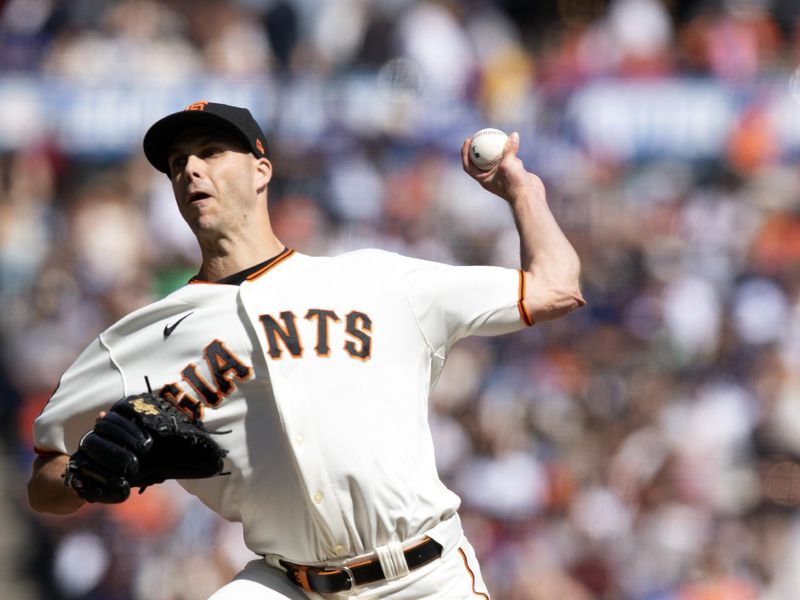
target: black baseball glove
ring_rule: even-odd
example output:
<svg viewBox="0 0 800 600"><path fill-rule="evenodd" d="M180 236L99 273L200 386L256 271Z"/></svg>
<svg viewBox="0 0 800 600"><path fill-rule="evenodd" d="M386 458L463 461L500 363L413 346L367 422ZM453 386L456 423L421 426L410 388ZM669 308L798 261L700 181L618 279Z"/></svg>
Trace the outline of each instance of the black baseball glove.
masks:
<svg viewBox="0 0 800 600"><path fill-rule="evenodd" d="M128 499L132 487L144 488L171 479L193 479L210 477L221 474L226 451L220 447L200 421L170 402L151 393L125 397L116 402L81 441L78 451L71 455L65 474L65 485L71 485L80 497L90 502L119 503Z"/></svg>

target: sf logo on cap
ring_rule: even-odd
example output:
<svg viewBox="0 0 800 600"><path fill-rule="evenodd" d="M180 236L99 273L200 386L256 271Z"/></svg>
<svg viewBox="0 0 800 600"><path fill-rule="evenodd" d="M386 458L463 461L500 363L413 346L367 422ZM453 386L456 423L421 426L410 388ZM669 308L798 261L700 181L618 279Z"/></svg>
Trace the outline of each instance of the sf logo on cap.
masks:
<svg viewBox="0 0 800 600"><path fill-rule="evenodd" d="M198 101L187 106L184 110L187 111L200 111L204 110L209 101Z"/></svg>

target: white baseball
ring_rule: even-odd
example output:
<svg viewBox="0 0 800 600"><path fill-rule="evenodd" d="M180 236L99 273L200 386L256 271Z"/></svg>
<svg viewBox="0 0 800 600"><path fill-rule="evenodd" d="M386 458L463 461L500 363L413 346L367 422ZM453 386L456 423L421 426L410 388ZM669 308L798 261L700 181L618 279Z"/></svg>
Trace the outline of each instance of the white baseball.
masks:
<svg viewBox="0 0 800 600"><path fill-rule="evenodd" d="M507 134L500 130L492 128L486 128L478 131L472 137L469 149L469 158L473 165L484 171L489 171L500 161L503 155L503 150L508 138Z"/></svg>

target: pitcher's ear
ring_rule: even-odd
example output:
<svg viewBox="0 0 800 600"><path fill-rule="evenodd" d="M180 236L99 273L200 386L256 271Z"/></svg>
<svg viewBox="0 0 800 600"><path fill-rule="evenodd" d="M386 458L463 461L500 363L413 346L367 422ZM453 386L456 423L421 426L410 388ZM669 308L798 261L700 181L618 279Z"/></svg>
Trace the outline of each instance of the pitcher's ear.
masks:
<svg viewBox="0 0 800 600"><path fill-rule="evenodd" d="M272 177L272 163L266 158L257 158L257 185L259 190L268 185Z"/></svg>

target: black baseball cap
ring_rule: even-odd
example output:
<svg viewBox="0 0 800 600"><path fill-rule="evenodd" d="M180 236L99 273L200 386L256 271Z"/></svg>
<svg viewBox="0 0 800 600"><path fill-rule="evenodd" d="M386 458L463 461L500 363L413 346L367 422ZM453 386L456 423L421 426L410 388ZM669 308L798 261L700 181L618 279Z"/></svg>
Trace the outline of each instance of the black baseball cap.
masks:
<svg viewBox="0 0 800 600"><path fill-rule="evenodd" d="M143 142L144 152L150 163L159 171L169 174L168 153L173 142L179 134L188 128L196 126L208 126L217 128L234 135L258 158L263 157L269 158L269 149L266 137L248 109L229 105L204 101L199 101L188 106L182 111L171 114L154 123L145 134Z"/></svg>

